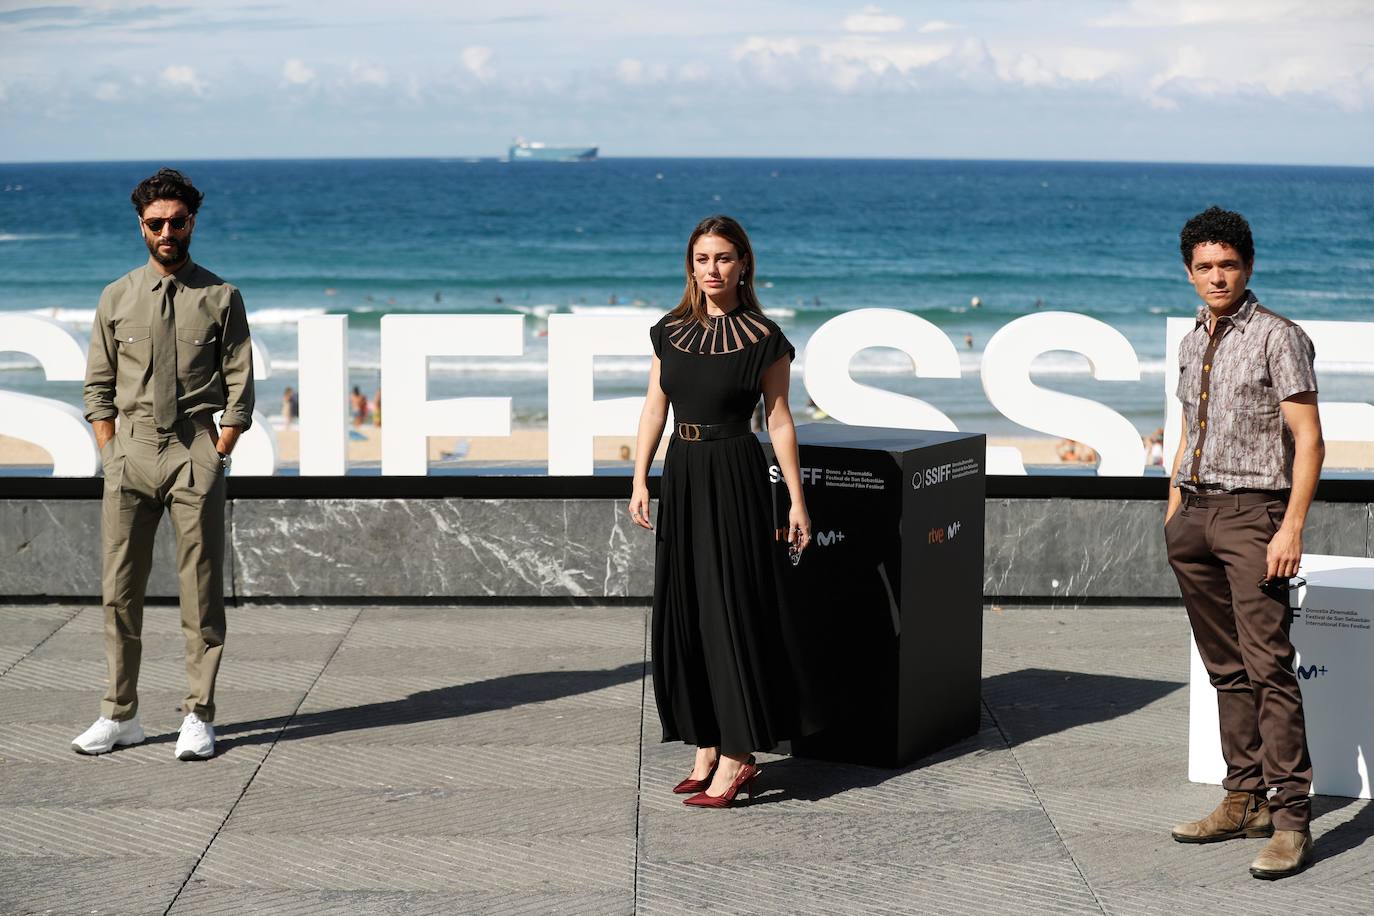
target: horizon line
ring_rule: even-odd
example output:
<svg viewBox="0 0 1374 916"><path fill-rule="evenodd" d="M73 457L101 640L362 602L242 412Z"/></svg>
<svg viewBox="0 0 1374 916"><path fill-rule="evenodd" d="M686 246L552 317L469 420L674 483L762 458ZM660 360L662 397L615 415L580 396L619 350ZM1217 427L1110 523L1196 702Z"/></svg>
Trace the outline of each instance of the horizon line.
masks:
<svg viewBox="0 0 1374 916"><path fill-rule="evenodd" d="M1235 162L1225 161L992 157L743 155L687 155L598 156L595 160L575 162L545 162L517 163L522 166L584 166L597 161L689 161L718 160L722 161L863 162L931 162L1059 164L1085 164L1161 166L1205 166L1259 168L1269 167L1368 170L1374 169L1374 164L1290 162ZM478 163L510 163L503 156L446 154L442 155L391 155L369 156L329 155L214 157L208 156L168 156L153 158L16 160L0 159L0 166L134 164L173 161L206 163L217 162L303 162L416 161Z"/></svg>

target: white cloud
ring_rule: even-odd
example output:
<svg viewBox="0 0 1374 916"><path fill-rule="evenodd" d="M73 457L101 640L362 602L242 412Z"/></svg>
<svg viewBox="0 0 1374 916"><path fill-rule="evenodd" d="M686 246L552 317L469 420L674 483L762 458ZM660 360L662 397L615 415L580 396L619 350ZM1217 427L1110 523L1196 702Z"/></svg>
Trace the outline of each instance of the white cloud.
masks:
<svg viewBox="0 0 1374 916"><path fill-rule="evenodd" d="M886 14L882 8L875 5L870 5L865 7L859 12L844 18L843 27L846 31L864 33L887 33L901 31L906 25L905 20L897 16Z"/></svg>
<svg viewBox="0 0 1374 916"><path fill-rule="evenodd" d="M1093 83L1121 72L1131 64L1130 57L1122 53L1091 48L1057 48L1049 47L1035 53L995 56L997 75L1004 81L1026 85L1051 87L1074 83Z"/></svg>
<svg viewBox="0 0 1374 916"><path fill-rule="evenodd" d="M299 86L308 85L314 82L317 76L316 72L299 59L291 58L285 62L282 71L282 79L286 84Z"/></svg>
<svg viewBox="0 0 1374 916"><path fill-rule="evenodd" d="M159 79L163 86L174 89L186 89L196 96L204 95L206 85L197 74L194 68L186 65L169 65L160 72Z"/></svg>
<svg viewBox="0 0 1374 916"><path fill-rule="evenodd" d="M1333 48L1322 54L1296 54L1276 46L1272 50L1261 47L1255 49L1255 58L1267 61L1264 67L1236 68L1228 57L1216 54L1212 49L1183 44L1169 55L1167 64L1156 70L1146 83L1141 93L1148 104L1162 110L1176 109L1182 99L1232 97L1240 95L1265 96L1275 99L1322 98L1350 111L1364 109L1374 98L1374 68L1365 57Z"/></svg>
<svg viewBox="0 0 1374 916"><path fill-rule="evenodd" d="M464 67L480 80L486 81L494 77L494 71L490 65L493 55L491 48L480 46L471 46L463 49L460 56Z"/></svg>
<svg viewBox="0 0 1374 916"><path fill-rule="evenodd" d="M917 33L928 34L958 29L960 27L945 20L933 20L925 23L917 29Z"/></svg>
<svg viewBox="0 0 1374 916"><path fill-rule="evenodd" d="M958 44L883 40L869 36L853 36L834 40L806 44L796 39L750 37L736 50L734 55L751 77L776 88L791 89L821 85L847 93L860 91L867 87L885 90L920 87L923 81L939 72L975 79L985 69L987 53L979 41Z"/></svg>
<svg viewBox="0 0 1374 916"><path fill-rule="evenodd" d="M615 69L615 79L624 86L647 86L664 84L672 78L685 83L699 82L711 75L711 68L697 60L672 68L660 61L647 64L643 61L635 58L624 58L617 63Z"/></svg>
<svg viewBox="0 0 1374 916"><path fill-rule="evenodd" d="M623 83L631 85L643 82L645 75L643 62L637 59L625 58L618 62L616 69L617 78Z"/></svg>
<svg viewBox="0 0 1374 916"><path fill-rule="evenodd" d="M113 102L118 101L123 97L122 87L117 83L109 81L104 81L96 85L92 92L92 96L99 101L106 102Z"/></svg>
<svg viewBox="0 0 1374 916"><path fill-rule="evenodd" d="M1321 0L1317 2L1299 2L1295 0L1211 0L1205 4L1192 0L1132 0L1124 7L1093 20L1089 24L1100 27L1135 28L1182 27L1215 24L1264 24L1311 18L1314 13L1336 12L1336 7L1344 7L1349 11L1353 5L1339 0Z"/></svg>
<svg viewBox="0 0 1374 916"><path fill-rule="evenodd" d="M797 55L802 49L803 45L799 40L787 38L768 38L756 36L746 38L744 44L735 50L735 59L739 59L758 54L787 55Z"/></svg>
<svg viewBox="0 0 1374 916"><path fill-rule="evenodd" d="M711 67L701 61L691 61L679 67L677 73L678 81L685 83L702 83L711 79L713 72Z"/></svg>
<svg viewBox="0 0 1374 916"><path fill-rule="evenodd" d="M385 67L365 61L355 59L349 63L349 81L356 85L365 85L377 87L384 87L388 85L389 75Z"/></svg>

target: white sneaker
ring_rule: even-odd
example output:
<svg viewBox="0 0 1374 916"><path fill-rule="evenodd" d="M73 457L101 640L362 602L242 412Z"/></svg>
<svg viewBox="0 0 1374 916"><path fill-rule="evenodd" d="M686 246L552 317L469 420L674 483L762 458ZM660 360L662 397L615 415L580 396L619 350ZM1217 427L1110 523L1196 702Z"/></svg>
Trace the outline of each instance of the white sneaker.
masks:
<svg viewBox="0 0 1374 916"><path fill-rule="evenodd" d="M139 744L145 740L145 734L136 717L128 720L118 721L101 716L85 731L73 740L72 747L78 754L95 755L106 753L119 746L127 746Z"/></svg>
<svg viewBox="0 0 1374 916"><path fill-rule="evenodd" d="M181 726L175 752L178 760L208 759L214 756L215 740L213 725L200 719L195 713L187 713Z"/></svg>

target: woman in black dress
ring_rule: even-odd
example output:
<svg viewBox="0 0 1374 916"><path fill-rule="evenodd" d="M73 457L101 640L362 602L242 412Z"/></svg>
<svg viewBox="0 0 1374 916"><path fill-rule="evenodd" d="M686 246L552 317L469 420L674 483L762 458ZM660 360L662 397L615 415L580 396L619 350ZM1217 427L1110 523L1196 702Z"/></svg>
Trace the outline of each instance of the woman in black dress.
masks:
<svg viewBox="0 0 1374 916"><path fill-rule="evenodd" d="M751 753L816 729L799 675L803 641L784 601L782 578L789 549L799 553L810 542L811 530L801 485L795 430L788 404L790 363L795 351L778 326L764 315L754 290L755 263L747 235L735 219L716 215L701 222L688 238L685 288L681 303L650 330L655 354L640 424L630 517L650 530L647 473L672 405L675 423L664 466L658 514L652 640L654 689L665 741L680 740L697 747L692 773L673 791L690 795L686 805L725 808L759 773ZM748 421L762 394L770 437L792 501L785 533L775 530L767 461Z"/></svg>

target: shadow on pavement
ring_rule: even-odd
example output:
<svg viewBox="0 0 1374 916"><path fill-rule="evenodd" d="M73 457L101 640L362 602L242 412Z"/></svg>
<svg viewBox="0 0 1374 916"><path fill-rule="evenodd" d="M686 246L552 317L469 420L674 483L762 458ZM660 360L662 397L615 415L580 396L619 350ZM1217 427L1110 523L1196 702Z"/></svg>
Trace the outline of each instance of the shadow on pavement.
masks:
<svg viewBox="0 0 1374 916"><path fill-rule="evenodd" d="M637 661L612 669L536 672L508 675L416 693L400 700L371 703L342 708L246 721L227 722L218 728L217 752L222 753L234 747L305 738L356 730L425 722L505 709L596 691L639 679L645 675L645 663ZM174 733L149 740L155 742L176 740Z"/></svg>
<svg viewBox="0 0 1374 916"><path fill-rule="evenodd" d="M983 679L983 701L1011 747L1074 728L1115 719L1135 712L1186 686L1184 682L1035 668L1029 668Z"/></svg>
<svg viewBox="0 0 1374 916"><path fill-rule="evenodd" d="M1322 834L1315 846L1315 862L1333 858L1363 845L1374 833L1374 800L1319 795L1312 798L1312 815L1314 822L1325 815L1336 812L1351 805L1363 805L1362 809L1347 822Z"/></svg>
<svg viewBox="0 0 1374 916"><path fill-rule="evenodd" d="M756 786L761 794L753 803L761 804L794 799L817 801L852 789L870 787L937 762L989 752L989 747L1010 747L1080 726L1112 720L1139 710L1185 686L1179 682L1046 669L1028 668L982 679L982 700L992 719L984 718L980 733L950 747L934 752L904 768L890 769L797 757L766 764Z"/></svg>

